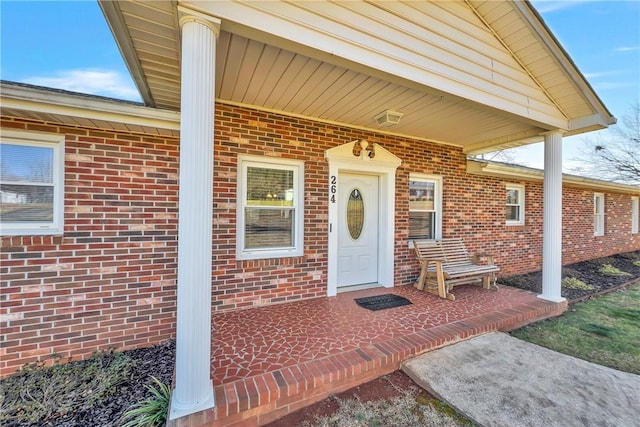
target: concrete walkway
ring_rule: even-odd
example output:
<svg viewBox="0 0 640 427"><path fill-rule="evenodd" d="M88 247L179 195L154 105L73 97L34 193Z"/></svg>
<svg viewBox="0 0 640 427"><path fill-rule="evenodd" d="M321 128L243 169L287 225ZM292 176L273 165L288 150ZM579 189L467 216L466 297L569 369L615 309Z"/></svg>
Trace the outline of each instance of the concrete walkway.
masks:
<svg viewBox="0 0 640 427"><path fill-rule="evenodd" d="M522 427L529 426L552 427L584 427L591 426L640 427L640 376L622 372L558 353L520 340L503 333L492 333L424 354L403 363L402 368L410 377L429 392L442 399L481 426Z"/></svg>

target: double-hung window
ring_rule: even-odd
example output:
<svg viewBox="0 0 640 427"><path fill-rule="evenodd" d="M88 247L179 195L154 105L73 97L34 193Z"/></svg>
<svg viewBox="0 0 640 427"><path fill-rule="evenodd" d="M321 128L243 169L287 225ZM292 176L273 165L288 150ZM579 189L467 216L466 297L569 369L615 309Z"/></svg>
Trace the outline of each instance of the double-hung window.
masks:
<svg viewBox="0 0 640 427"><path fill-rule="evenodd" d="M525 225L525 188L523 185L513 184L506 184L506 225Z"/></svg>
<svg viewBox="0 0 640 427"><path fill-rule="evenodd" d="M238 156L238 164L237 259L254 259L299 256L303 255L304 168L303 162L254 156Z"/></svg>
<svg viewBox="0 0 640 427"><path fill-rule="evenodd" d="M64 201L64 135L2 130L0 139L0 229L2 235L50 235L63 233Z"/></svg>
<svg viewBox="0 0 640 427"><path fill-rule="evenodd" d="M593 208L594 212L594 236L603 236L605 229L605 195L602 193L594 193L594 204Z"/></svg>
<svg viewBox="0 0 640 427"><path fill-rule="evenodd" d="M632 234L636 234L639 232L640 224L640 197L636 196L632 196L631 201L631 213L632 217L631 222L631 230Z"/></svg>
<svg viewBox="0 0 640 427"><path fill-rule="evenodd" d="M409 239L432 239L441 238L442 234L442 178L438 176L418 174L411 173L409 179Z"/></svg>

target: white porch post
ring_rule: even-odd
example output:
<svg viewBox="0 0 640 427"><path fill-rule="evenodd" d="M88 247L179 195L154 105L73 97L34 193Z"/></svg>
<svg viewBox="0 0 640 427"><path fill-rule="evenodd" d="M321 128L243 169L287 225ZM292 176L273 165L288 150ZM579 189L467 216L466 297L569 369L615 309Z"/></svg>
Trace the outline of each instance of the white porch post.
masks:
<svg viewBox="0 0 640 427"><path fill-rule="evenodd" d="M543 223L543 242L542 293L539 298L554 302L561 302L565 300L561 295L562 244L562 134L559 130L544 134L544 168Z"/></svg>
<svg viewBox="0 0 640 427"><path fill-rule="evenodd" d="M177 307L177 332L175 386L171 401L170 420L214 407L213 386L210 377L211 321L212 214L213 152L215 86L215 61L216 41L220 21L180 8L182 36L180 168L179 195Z"/></svg>

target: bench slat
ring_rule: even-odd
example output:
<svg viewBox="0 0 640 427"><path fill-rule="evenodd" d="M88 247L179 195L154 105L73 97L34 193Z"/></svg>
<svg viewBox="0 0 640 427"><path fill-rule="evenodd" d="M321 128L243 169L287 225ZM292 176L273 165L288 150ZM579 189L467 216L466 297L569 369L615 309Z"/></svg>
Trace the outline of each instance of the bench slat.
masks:
<svg viewBox="0 0 640 427"><path fill-rule="evenodd" d="M475 264L470 257L462 239L456 238L449 239L419 240L414 241L414 249L421 266L421 273L416 287L423 290L426 284L437 284L437 294L443 298L456 299L453 295L449 293L450 288L455 285L472 281L476 282L481 281L484 287L497 289L495 285L495 273L499 272L500 268L492 264ZM483 255L490 260L491 256Z"/></svg>

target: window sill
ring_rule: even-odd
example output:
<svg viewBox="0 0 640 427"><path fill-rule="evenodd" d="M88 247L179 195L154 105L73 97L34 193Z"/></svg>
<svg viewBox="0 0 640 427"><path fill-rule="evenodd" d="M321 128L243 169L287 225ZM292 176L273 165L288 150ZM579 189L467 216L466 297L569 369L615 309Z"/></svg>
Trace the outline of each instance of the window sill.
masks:
<svg viewBox="0 0 640 427"><path fill-rule="evenodd" d="M286 258L302 257L305 253L301 250L280 250L278 251L257 251L237 253L235 258L238 260L258 260L263 259Z"/></svg>
<svg viewBox="0 0 640 427"><path fill-rule="evenodd" d="M64 232L62 230L56 229L7 229L0 226L0 236L4 237L15 236L23 236L27 237L40 236L63 236Z"/></svg>
<svg viewBox="0 0 640 427"><path fill-rule="evenodd" d="M506 224L506 226L524 226L525 224L525 222L523 221L507 221Z"/></svg>

